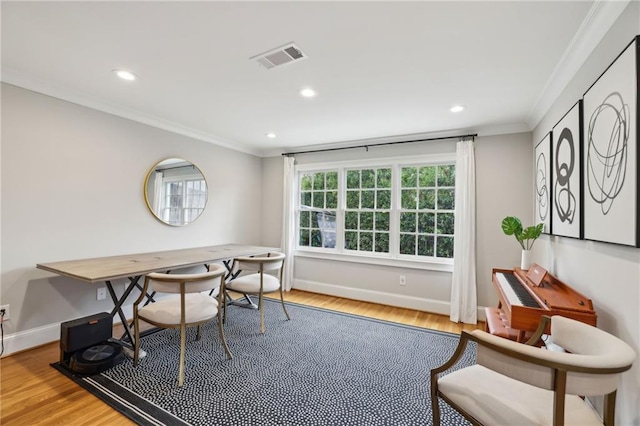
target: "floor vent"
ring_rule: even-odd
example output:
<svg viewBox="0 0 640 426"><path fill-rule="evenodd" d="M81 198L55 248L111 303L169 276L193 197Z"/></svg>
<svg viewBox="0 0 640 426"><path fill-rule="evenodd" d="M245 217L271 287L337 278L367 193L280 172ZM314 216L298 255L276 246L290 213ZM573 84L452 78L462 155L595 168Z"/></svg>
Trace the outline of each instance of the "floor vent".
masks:
<svg viewBox="0 0 640 426"><path fill-rule="evenodd" d="M307 59L307 55L300 50L295 44L291 43L255 56L249 59L254 60L264 68L269 69L303 59Z"/></svg>

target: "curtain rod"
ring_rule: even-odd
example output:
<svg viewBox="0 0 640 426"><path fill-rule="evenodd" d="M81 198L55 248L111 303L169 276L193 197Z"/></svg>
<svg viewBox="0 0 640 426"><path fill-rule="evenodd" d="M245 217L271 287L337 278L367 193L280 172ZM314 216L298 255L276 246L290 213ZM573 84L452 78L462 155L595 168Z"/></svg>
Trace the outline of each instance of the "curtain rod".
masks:
<svg viewBox="0 0 640 426"><path fill-rule="evenodd" d="M194 168L196 167L192 164L184 164L186 165L176 166L172 166L162 167L162 166L155 169L156 171L160 170L161 171L175 169L183 168L187 168L192 167L190 168Z"/></svg>
<svg viewBox="0 0 640 426"><path fill-rule="evenodd" d="M368 144L354 146L331 148L303 151L282 153L281 156L291 156L299 154L303 154L324 152L341 150L352 149L364 148L368 151L369 147L374 147L379 146L399 144L444 140L453 139L459 139L463 140L469 138L474 138L478 136L477 134L468 134L465 135L442 137L402 141Z"/></svg>

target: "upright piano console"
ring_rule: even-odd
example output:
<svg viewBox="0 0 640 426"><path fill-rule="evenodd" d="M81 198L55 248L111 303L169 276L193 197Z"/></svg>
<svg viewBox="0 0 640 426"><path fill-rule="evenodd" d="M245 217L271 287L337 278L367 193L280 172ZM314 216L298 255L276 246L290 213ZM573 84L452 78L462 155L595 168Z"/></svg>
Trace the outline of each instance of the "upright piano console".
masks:
<svg viewBox="0 0 640 426"><path fill-rule="evenodd" d="M499 298L498 308L486 308L487 319L486 328L488 332L522 342L525 340L527 333L535 331L542 315L560 315L596 326L597 316L594 310L592 301L552 275L537 264L533 264L529 270L516 269L493 269L492 276L492 281Z"/></svg>

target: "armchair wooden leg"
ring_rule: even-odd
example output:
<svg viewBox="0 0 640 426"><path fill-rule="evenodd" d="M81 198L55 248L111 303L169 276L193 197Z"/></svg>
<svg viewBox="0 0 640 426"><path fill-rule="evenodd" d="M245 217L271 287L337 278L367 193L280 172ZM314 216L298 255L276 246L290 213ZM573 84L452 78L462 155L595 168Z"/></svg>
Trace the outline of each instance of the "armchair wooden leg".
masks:
<svg viewBox="0 0 640 426"><path fill-rule="evenodd" d="M181 387L184 381L184 368L185 360L186 332L186 328L185 324L182 324L180 330L181 334L180 345L180 354L179 375L178 386Z"/></svg>
<svg viewBox="0 0 640 426"><path fill-rule="evenodd" d="M563 426L565 421L565 406L566 382L566 378L567 372L563 370L555 369L554 386L555 387L554 394L554 399L553 422L553 426Z"/></svg>
<svg viewBox="0 0 640 426"><path fill-rule="evenodd" d="M285 303L284 303L282 286L280 286L280 294L281 304L284 312L286 316L287 320L290 320L290 317L286 309Z"/></svg>
<svg viewBox="0 0 640 426"><path fill-rule="evenodd" d="M219 309L218 314L218 324L219 336L220 338L226 353L228 359L232 359L233 356L229 348L224 334L223 327L221 311Z"/></svg>
<svg viewBox="0 0 640 426"><path fill-rule="evenodd" d="M259 309L260 313L261 329L261 333L264 334L265 332L264 315L263 296L262 290L259 295Z"/></svg>
<svg viewBox="0 0 640 426"><path fill-rule="evenodd" d="M431 393L432 413L432 420L433 426L440 426L441 422L440 417L439 403L437 391L433 386L437 386L434 381L432 377L432 389ZM436 380L437 382L437 377Z"/></svg>
<svg viewBox="0 0 640 426"><path fill-rule="evenodd" d="M617 391L613 391L612 393L606 395L604 399L603 414L603 422L605 426L613 426L615 423L615 409L616 395Z"/></svg>

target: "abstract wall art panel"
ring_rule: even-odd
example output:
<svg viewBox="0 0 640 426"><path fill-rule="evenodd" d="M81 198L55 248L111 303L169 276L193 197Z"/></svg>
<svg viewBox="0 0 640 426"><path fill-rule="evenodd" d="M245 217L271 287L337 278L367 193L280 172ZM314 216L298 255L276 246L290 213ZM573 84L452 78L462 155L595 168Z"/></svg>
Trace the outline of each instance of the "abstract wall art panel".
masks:
<svg viewBox="0 0 640 426"><path fill-rule="evenodd" d="M584 118L583 175L584 239L594 240L638 247L640 242L638 226L638 145L637 141L638 107L638 37L635 38L586 92L583 98Z"/></svg>
<svg viewBox="0 0 640 426"><path fill-rule="evenodd" d="M535 177L534 200L534 224L545 223L543 233L551 233L551 152L551 145L552 133L550 132L535 146L534 165Z"/></svg>
<svg viewBox="0 0 640 426"><path fill-rule="evenodd" d="M581 225L581 152L582 140L581 136L582 128L582 102L580 101L570 109L554 127L552 131L553 138L552 143L552 192L553 196L551 220L551 227L554 235L577 238L582 238Z"/></svg>

